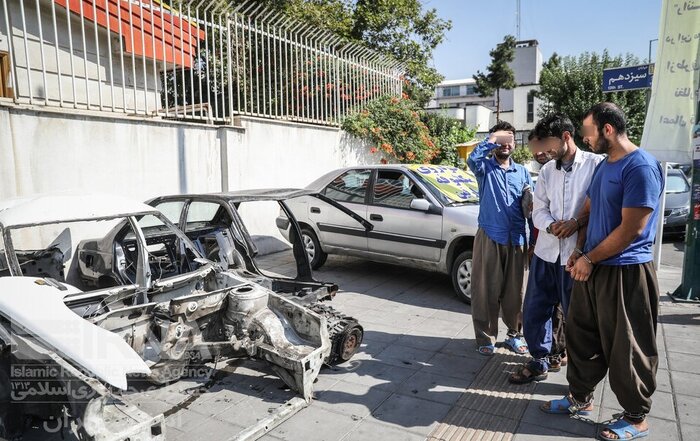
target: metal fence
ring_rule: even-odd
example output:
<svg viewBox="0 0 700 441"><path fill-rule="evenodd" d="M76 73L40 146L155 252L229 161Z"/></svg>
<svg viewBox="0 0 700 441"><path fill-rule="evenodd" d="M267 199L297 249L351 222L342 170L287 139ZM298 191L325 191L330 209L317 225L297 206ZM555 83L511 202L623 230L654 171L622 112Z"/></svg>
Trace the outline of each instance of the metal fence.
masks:
<svg viewBox="0 0 700 441"><path fill-rule="evenodd" d="M324 30L293 20L254 1L247 1L234 8L225 1L91 0L1 0L0 34L7 35L5 49L0 41L0 54L9 58L9 92L16 102L42 106L94 110L154 117L223 123L229 123L237 114L335 125L368 100L384 95L400 96L403 69L400 63L357 44L346 41Z"/></svg>

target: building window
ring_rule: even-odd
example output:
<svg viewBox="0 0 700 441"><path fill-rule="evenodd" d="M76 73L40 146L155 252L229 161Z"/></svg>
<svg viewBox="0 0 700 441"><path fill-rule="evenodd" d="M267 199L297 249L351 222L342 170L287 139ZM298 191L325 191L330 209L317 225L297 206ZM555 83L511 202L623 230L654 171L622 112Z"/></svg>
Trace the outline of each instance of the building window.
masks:
<svg viewBox="0 0 700 441"><path fill-rule="evenodd" d="M443 87L442 90L442 96L447 97L451 97L460 96L460 87L458 86L451 86L449 87Z"/></svg>
<svg viewBox="0 0 700 441"><path fill-rule="evenodd" d="M13 92L10 86L10 69L9 56L7 52L0 52L0 97L13 98Z"/></svg>
<svg viewBox="0 0 700 441"><path fill-rule="evenodd" d="M467 85L466 88L466 95L477 95L476 85Z"/></svg>
<svg viewBox="0 0 700 441"><path fill-rule="evenodd" d="M534 91L530 91L527 96L527 123L530 123L534 122Z"/></svg>

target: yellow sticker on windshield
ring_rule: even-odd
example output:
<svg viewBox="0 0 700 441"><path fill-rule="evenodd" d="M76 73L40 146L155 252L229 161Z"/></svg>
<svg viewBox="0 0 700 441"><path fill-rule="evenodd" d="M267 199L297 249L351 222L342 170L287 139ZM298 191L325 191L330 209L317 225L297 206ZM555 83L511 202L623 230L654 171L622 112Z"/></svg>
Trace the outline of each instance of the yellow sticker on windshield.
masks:
<svg viewBox="0 0 700 441"><path fill-rule="evenodd" d="M452 201L459 202L478 202L479 198L478 189L478 184L475 176L470 172L456 167L432 165L411 164L406 167L419 175L431 184Z"/></svg>

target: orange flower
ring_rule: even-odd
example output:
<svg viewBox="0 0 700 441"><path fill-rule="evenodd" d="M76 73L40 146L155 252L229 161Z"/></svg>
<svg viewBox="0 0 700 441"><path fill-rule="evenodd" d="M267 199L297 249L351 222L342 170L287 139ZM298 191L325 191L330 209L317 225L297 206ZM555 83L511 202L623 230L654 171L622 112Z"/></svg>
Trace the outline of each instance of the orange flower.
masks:
<svg viewBox="0 0 700 441"><path fill-rule="evenodd" d="M378 151L376 147L375 148L374 146L370 148L370 153L374 154L375 153Z"/></svg>
<svg viewBox="0 0 700 441"><path fill-rule="evenodd" d="M412 160L415 159L415 154L413 152L409 151L406 153L406 157L408 160Z"/></svg>

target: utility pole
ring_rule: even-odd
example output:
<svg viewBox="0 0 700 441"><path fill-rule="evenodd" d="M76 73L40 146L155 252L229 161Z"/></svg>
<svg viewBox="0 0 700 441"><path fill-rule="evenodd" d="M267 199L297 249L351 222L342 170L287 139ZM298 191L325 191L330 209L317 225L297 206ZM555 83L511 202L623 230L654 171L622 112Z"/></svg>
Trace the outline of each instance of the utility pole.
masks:
<svg viewBox="0 0 700 441"><path fill-rule="evenodd" d="M521 0L516 0L516 35L517 41L521 41Z"/></svg>

